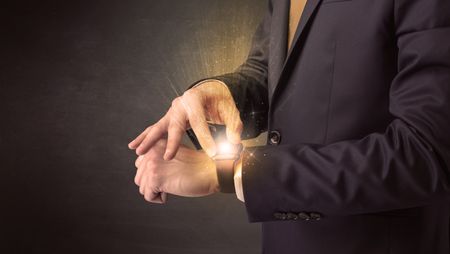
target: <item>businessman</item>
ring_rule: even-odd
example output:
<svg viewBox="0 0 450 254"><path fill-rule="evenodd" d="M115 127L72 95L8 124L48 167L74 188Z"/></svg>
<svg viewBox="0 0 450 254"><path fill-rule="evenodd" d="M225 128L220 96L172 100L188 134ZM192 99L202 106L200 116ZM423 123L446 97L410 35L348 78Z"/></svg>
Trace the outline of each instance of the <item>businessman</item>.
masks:
<svg viewBox="0 0 450 254"><path fill-rule="evenodd" d="M230 143L240 144L241 139L254 137L268 130L268 145L244 150L233 164L233 182L237 197L245 203L249 221L262 223L263 253L270 254L362 254L449 254L450 206L450 0L270 0L267 13L255 34L248 58L235 72L200 81L175 100L166 115L128 145L139 155L136 161L137 172L135 180L146 200L153 202L166 202L166 193L185 196L200 196L212 194L223 188L213 157L218 153L217 146L209 131L206 121L226 125L226 135ZM181 138L187 128L193 130L205 152L193 150L180 145Z"/></svg>

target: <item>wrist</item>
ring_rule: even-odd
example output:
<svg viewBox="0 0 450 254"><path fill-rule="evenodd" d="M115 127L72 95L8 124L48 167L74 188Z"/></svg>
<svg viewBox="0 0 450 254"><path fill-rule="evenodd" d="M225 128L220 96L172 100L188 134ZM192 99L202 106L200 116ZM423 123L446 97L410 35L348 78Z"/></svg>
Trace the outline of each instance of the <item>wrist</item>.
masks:
<svg viewBox="0 0 450 254"><path fill-rule="evenodd" d="M231 97L231 93L228 87L223 81L214 79L207 79L202 81L201 81L194 85L191 89L200 93L205 94L212 96L218 96L218 95L222 96Z"/></svg>
<svg viewBox="0 0 450 254"><path fill-rule="evenodd" d="M202 89L215 88L219 87L220 88L224 88L228 89L228 87L223 81L215 79L205 79L207 80L203 80L195 84L191 89Z"/></svg>
<svg viewBox="0 0 450 254"><path fill-rule="evenodd" d="M217 178L218 180L220 192L227 193L235 193L234 176L234 171L236 163L239 159L241 155L242 151L242 144L237 145L233 145L229 143L223 143L219 145L218 153L213 157L216 167Z"/></svg>
<svg viewBox="0 0 450 254"><path fill-rule="evenodd" d="M216 171L216 164L209 156L208 158L208 164L211 165L206 167L210 170L208 170L208 176L211 180L210 194L211 193L215 193L220 192L220 187L217 174Z"/></svg>

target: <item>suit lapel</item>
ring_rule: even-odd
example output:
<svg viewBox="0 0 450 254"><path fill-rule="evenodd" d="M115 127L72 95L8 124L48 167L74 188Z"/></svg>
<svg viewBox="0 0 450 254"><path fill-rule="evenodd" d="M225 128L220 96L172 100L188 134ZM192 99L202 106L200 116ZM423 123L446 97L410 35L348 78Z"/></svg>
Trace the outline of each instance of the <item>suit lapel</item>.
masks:
<svg viewBox="0 0 450 254"><path fill-rule="evenodd" d="M289 64L293 55L302 45L298 45L299 40L305 35L305 29L311 19L321 0L308 0L305 6L304 10L302 14L295 34L293 39L292 46L287 54L287 57L285 58L283 66L278 73L274 74L277 78L273 84L275 84L275 86L272 93L271 93L269 98L276 96L277 91L280 90L280 84L284 74L286 72L286 68ZM285 45L284 49L286 50L287 46L287 34L284 40ZM289 1L288 0L287 9L287 14L284 15L289 16ZM284 24L287 26L287 22ZM285 56L285 53L281 55Z"/></svg>
<svg viewBox="0 0 450 254"><path fill-rule="evenodd" d="M293 40L291 49L289 49L288 55L286 59L286 63L288 61L290 56L291 56L293 49L298 46L297 45L299 39L303 33L305 29L305 27L308 23L321 0L307 0L304 10L302 14L295 34Z"/></svg>

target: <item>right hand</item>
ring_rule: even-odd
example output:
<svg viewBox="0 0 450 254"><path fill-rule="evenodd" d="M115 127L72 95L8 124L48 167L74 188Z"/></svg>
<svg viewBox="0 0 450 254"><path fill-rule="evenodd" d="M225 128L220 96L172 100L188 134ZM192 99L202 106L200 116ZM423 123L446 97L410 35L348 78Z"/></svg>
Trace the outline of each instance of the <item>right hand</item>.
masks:
<svg viewBox="0 0 450 254"><path fill-rule="evenodd" d="M183 95L174 99L170 108L164 117L154 124L150 126L129 144L129 149L136 149L137 155L143 155L154 145L167 134L167 144L164 156L164 160L170 160L175 157L181 142L182 137L188 128L192 128L197 137L200 144L209 156L214 156L216 152L216 146L209 129L207 122L224 125L226 126L226 133L228 141L235 144L240 143L243 126L239 113L228 87L218 81L212 80L187 90Z"/></svg>

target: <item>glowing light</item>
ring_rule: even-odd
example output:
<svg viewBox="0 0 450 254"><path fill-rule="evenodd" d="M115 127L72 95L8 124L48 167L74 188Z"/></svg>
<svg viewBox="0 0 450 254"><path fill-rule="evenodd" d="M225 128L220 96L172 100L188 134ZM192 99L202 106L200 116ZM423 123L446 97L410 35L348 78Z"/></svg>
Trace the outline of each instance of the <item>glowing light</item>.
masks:
<svg viewBox="0 0 450 254"><path fill-rule="evenodd" d="M217 152L215 156L213 156L214 161L215 160L234 160L238 159L240 155L243 148L242 144L237 145L230 143L226 141L222 141L217 143Z"/></svg>
<svg viewBox="0 0 450 254"><path fill-rule="evenodd" d="M223 142L219 144L218 150L219 154L233 154L235 151L234 145L228 142Z"/></svg>

